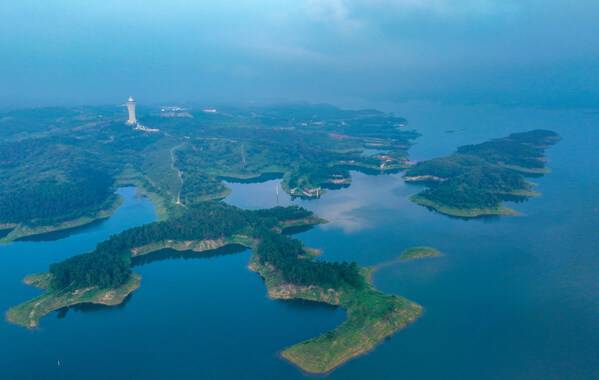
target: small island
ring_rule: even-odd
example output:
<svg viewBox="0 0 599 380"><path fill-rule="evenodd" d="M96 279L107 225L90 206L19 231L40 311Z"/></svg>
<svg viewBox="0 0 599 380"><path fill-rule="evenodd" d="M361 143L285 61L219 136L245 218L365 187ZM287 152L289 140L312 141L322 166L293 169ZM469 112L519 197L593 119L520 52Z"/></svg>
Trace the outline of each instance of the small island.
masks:
<svg viewBox="0 0 599 380"><path fill-rule="evenodd" d="M500 138L479 144L459 147L456 153L446 157L433 159L421 162L408 169L404 177L406 182L425 184L429 188L411 197L413 202L446 215L463 218L471 218L495 215L518 215L517 211L504 206L502 202L509 201L520 202L539 194L533 190L533 184L524 178L529 177L539 177L548 172L544 153L547 148L559 141L560 137L555 132L544 130L535 130L527 132L512 134L504 138Z"/></svg>
<svg viewBox="0 0 599 380"><path fill-rule="evenodd" d="M421 259L433 257L437 257L442 255L440 251L432 247L422 246L412 247L407 249L402 252L399 258L402 261L416 260Z"/></svg>
<svg viewBox="0 0 599 380"><path fill-rule="evenodd" d="M301 299L326 303L342 307L347 310L347 320L335 329L322 335L294 345L283 350L281 356L306 372L317 374L327 373L349 360L371 350L384 339L418 318L422 311L421 306L402 297L384 294L373 288L369 280L371 271L351 262L328 262L314 259L314 251L306 247L298 240L281 233L287 226L312 225L324 222L309 211L295 206L252 211L244 210L218 202L205 202L189 208L176 217L127 230L97 245L94 251L76 256L50 266L50 272L29 276L25 279L26 283L44 290L42 295L9 309L6 316L10 322L29 328L37 327L41 318L55 310L83 303L114 305L119 304L140 285L140 276L131 271L133 259L169 248L199 254L230 245L240 245L253 249L249 267L263 278L271 299Z"/></svg>

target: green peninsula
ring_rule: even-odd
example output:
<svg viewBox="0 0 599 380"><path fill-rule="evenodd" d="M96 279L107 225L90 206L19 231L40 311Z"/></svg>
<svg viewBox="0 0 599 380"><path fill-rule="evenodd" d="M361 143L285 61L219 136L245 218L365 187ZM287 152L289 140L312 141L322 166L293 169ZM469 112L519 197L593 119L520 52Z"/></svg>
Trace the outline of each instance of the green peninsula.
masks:
<svg viewBox="0 0 599 380"><path fill-rule="evenodd" d="M516 211L503 206L504 201L520 202L538 194L532 190L533 184L525 179L528 177L538 177L549 171L545 166L546 161L544 151L559 140L559 135L551 131L543 130L534 130L528 132L512 134L506 137L495 139L479 144L459 147L455 153L449 156L420 162L407 170L404 177L407 182L424 183L428 188L412 197L412 201L446 215L464 218L471 218L489 215L517 215Z"/></svg>
<svg viewBox="0 0 599 380"><path fill-rule="evenodd" d="M418 318L422 310L420 306L404 298L379 292L369 282L369 271L352 262L328 262L315 259L309 250L300 241L280 232L287 226L311 225L324 222L307 210L297 207L280 207L264 210L244 210L218 202L205 202L187 208L174 217L127 230L101 243L91 252L78 255L50 266L49 272L28 277L25 282L45 290L42 295L12 308L6 314L10 322L30 328L36 327L43 316L57 309L83 303L118 304L140 285L140 277L131 271L133 258L146 255L168 248L183 251L192 251L198 254L232 244L239 244L253 249L249 267L260 274L264 280L270 297L274 299L302 299L340 306L347 310L347 320L335 329L317 337L284 349L282 356L306 372L320 374L328 372L350 359L369 351L385 338Z"/></svg>
<svg viewBox="0 0 599 380"><path fill-rule="evenodd" d="M37 327L41 318L50 313L59 309L85 303L99 304L110 306L121 304L127 296L139 287L141 282L141 277L137 274L130 274L122 284L113 288L102 288L98 286L89 286L85 287L69 286L62 288L53 286L53 276L49 273L43 273L28 276L23 280L26 284L45 290L42 295L12 308L8 311L6 316L8 321L25 327L32 328Z"/></svg>

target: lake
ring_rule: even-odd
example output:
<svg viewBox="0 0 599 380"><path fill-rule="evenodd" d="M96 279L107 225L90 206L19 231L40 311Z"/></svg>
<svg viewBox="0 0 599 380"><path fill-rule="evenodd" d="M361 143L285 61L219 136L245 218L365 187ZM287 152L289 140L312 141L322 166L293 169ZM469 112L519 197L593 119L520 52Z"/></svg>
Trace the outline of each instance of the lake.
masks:
<svg viewBox="0 0 599 380"><path fill-rule="evenodd" d="M445 106L413 103L391 109L409 119L409 126L423 133L409 153L414 161L451 153L457 146L536 128L553 129L564 138L548 151L550 174L535 181L542 196L513 206L525 216L468 220L452 219L411 203L408 198L421 188L404 183L400 174L372 176L352 172L352 187L327 192L320 200L293 201L284 193L276 194L277 179L261 183L227 184L233 191L225 201L248 209L296 203L316 212L330 223L295 235L309 246L323 249L321 260L354 260L363 265L376 265L396 258L405 248L417 245L431 245L444 252L442 257L386 266L374 275L375 286L385 292L402 295L424 306L422 318L378 346L373 352L348 363L327 376L332 379L386 379L400 377L407 379L599 379L599 200L596 189L599 185L599 113L581 110L547 110L504 108L481 106ZM177 378L229 379L300 379L306 376L277 355L285 347L333 328L344 320L344 310L307 302L269 301L260 277L247 269L248 250L226 251L204 258L191 256L141 263L133 269L143 276L142 286L120 307L87 306L56 312L41 320L40 329L28 330L2 322L0 326L0 379L152 379ZM27 273L45 271L50 263L93 249L96 243L125 229L155 220L154 206L131 187L118 190L126 201L110 219L45 241L26 241L0 246L0 307L4 310L40 292L21 283Z"/></svg>

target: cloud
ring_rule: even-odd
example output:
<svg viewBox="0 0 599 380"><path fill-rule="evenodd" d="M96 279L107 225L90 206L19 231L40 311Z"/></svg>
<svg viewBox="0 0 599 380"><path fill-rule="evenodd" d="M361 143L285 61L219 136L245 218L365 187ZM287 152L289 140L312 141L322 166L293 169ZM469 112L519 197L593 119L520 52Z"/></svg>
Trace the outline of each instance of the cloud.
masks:
<svg viewBox="0 0 599 380"><path fill-rule="evenodd" d="M252 99L299 99L336 102L345 99L385 100L410 99L461 99L468 102L484 99L549 99L553 103L569 98L572 103L591 103L599 100L599 47L597 43L599 2L595 0L500 0L227 0L208 5L188 0L141 0L80 3L70 0L55 0L51 6L35 0L23 0L0 6L0 12L5 16L0 24L0 49L12 52L0 61L0 106L8 102L37 103L110 102L119 93L134 90L152 95L157 102L175 97L194 99L204 97L243 102L247 96Z"/></svg>
<svg viewBox="0 0 599 380"><path fill-rule="evenodd" d="M416 13L426 15L430 17L478 17L515 11L518 3L511 0L498 1L494 0L376 0L305 0L307 14L314 19L322 21L351 22L366 18L373 13L382 12L390 12L396 16L408 16Z"/></svg>
<svg viewBox="0 0 599 380"><path fill-rule="evenodd" d="M306 10L309 16L314 19L327 21L329 20L342 21L346 20L349 12L345 0L306 0Z"/></svg>

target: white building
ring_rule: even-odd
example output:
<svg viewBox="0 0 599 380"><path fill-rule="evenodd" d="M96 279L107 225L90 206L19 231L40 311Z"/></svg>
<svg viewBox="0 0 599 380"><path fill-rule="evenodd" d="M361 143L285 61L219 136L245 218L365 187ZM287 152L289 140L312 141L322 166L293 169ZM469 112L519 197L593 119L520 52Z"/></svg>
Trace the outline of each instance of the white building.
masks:
<svg viewBox="0 0 599 380"><path fill-rule="evenodd" d="M127 102L128 115L129 117L127 121L128 126L129 125L135 125L137 124L136 113L136 103L134 99L130 96Z"/></svg>

